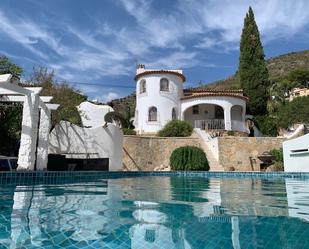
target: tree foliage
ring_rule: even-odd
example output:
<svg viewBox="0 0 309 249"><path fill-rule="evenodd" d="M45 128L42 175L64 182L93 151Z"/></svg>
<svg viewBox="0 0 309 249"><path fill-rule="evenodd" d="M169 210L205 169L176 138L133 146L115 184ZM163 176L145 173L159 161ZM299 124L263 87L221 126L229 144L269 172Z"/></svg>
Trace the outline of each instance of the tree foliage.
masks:
<svg viewBox="0 0 309 249"><path fill-rule="evenodd" d="M293 83L295 87L309 87L309 70L307 69L302 68L298 68L290 72L288 76L288 80L292 83Z"/></svg>
<svg viewBox="0 0 309 249"><path fill-rule="evenodd" d="M39 95L46 96L53 96L52 103L60 104L59 108L52 112L52 127L58 123L62 120L68 121L74 124L81 125L81 120L80 115L76 107L83 101L87 100L87 97L83 95L76 89L69 85L65 82L58 82L55 78L54 72L49 70L44 67L35 67L29 81L32 84L43 87L42 91Z"/></svg>
<svg viewBox="0 0 309 249"><path fill-rule="evenodd" d="M202 149L194 146L186 146L175 149L170 156L170 165L172 170L183 171L196 171L200 170L203 171L207 171L209 170L209 166L208 161L206 155Z"/></svg>
<svg viewBox="0 0 309 249"><path fill-rule="evenodd" d="M259 116L255 116L254 118L254 121L257 127L262 133L264 135L274 137L278 135L277 117L276 116L268 115L263 115Z"/></svg>
<svg viewBox="0 0 309 249"><path fill-rule="evenodd" d="M255 21L254 14L252 8L250 7L244 21L244 26L242 32L240 46L239 71L240 82L245 94L249 97L248 109L250 113L254 115L265 114L266 112L266 105L268 97L267 92L269 85L269 79L268 72L264 58L265 57L262 44L260 38L259 31Z"/></svg>
<svg viewBox="0 0 309 249"><path fill-rule="evenodd" d="M158 136L163 137L186 137L191 136L193 129L192 125L185 121L177 120L170 120L163 128L163 129L158 132Z"/></svg>
<svg viewBox="0 0 309 249"><path fill-rule="evenodd" d="M10 155L11 154L16 154L16 150L18 142L20 137L21 124L22 114L22 104L18 103L13 104L11 103L1 103L0 108L0 154ZM0 56L0 74L4 74L9 73L15 76L20 77L23 71L22 68L12 62L5 56Z"/></svg>
<svg viewBox="0 0 309 249"><path fill-rule="evenodd" d="M19 66L11 61L8 57L4 56L0 56L0 74L8 74L8 73L13 75L14 76L20 77L22 75L23 71L23 69Z"/></svg>
<svg viewBox="0 0 309 249"><path fill-rule="evenodd" d="M309 124L309 96L306 96L302 97L298 97L287 103L281 107L277 114L277 126L280 128L287 128L291 126L292 125L301 123L304 124Z"/></svg>

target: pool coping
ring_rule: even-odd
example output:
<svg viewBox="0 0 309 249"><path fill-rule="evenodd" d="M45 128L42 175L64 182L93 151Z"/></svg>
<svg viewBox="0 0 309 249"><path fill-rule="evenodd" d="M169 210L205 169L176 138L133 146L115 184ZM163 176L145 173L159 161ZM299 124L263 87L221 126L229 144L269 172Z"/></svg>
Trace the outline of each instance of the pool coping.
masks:
<svg viewBox="0 0 309 249"><path fill-rule="evenodd" d="M0 185L6 184L11 184L20 185L24 184L28 185L35 184L54 184L95 181L102 179L111 179L129 177L161 176L197 177L228 178L240 178L263 179L268 179L272 180L289 178L298 179L309 179L309 172L216 172L194 171L122 171L48 171L24 171L6 172L0 172Z"/></svg>

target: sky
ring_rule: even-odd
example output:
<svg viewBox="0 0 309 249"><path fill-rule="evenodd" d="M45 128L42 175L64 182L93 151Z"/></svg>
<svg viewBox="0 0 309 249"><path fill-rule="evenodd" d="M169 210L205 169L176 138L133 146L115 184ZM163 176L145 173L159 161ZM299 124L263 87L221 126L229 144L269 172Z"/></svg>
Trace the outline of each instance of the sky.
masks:
<svg viewBox="0 0 309 249"><path fill-rule="evenodd" d="M199 82L207 83L225 78L235 73L238 66L240 37L244 18L249 6L253 8L267 58L294 51L309 49L309 4L308 0L177 0L0 0L0 54L6 56L25 69L23 77L27 79L34 66L43 66L55 71L56 78L66 81L86 94L90 100L95 99L104 102L131 94L135 89L134 75L137 63L145 64L146 68L171 69L182 69L187 79L185 87L197 86Z"/></svg>

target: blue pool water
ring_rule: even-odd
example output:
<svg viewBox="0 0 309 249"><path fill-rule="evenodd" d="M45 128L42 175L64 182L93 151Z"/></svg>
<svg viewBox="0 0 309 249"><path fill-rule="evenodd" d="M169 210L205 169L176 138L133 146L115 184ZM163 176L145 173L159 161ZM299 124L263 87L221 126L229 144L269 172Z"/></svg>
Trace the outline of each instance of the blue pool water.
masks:
<svg viewBox="0 0 309 249"><path fill-rule="evenodd" d="M93 181L59 184L15 185L17 184L0 185L0 248L103 248L166 249L239 248L309 248L309 180L288 178L269 179L200 177L166 176L150 176L148 177L128 177L109 179L100 178Z"/></svg>

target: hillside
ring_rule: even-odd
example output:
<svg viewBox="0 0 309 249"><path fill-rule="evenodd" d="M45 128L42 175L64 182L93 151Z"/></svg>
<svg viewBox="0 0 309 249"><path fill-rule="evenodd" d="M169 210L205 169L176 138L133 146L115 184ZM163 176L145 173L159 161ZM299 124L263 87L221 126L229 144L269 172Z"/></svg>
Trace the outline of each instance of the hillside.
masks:
<svg viewBox="0 0 309 249"><path fill-rule="evenodd" d="M273 78L285 76L291 71L298 68L305 68L309 70L309 50L303 50L305 51L294 52L286 54L271 58L267 60L267 65L269 72L270 78ZM236 74L227 78L223 80L216 81L212 83L203 85L201 86L210 89L222 90L225 89L240 89L239 80ZM126 97L119 99L114 100L109 103L113 106L114 110L118 112L123 113L129 108L134 111L135 107L135 93Z"/></svg>
<svg viewBox="0 0 309 249"><path fill-rule="evenodd" d="M267 60L267 67L269 71L270 78L275 78L285 76L291 71L298 68L304 68L309 70L309 50L303 50L305 51L294 52L286 54L271 58ZM203 85L203 87L211 89L221 90L226 89L240 89L239 79L237 75L233 75L223 80L216 81L212 83Z"/></svg>

